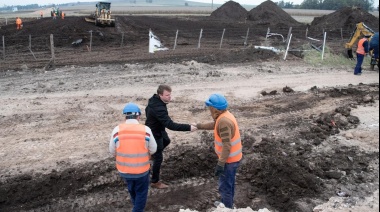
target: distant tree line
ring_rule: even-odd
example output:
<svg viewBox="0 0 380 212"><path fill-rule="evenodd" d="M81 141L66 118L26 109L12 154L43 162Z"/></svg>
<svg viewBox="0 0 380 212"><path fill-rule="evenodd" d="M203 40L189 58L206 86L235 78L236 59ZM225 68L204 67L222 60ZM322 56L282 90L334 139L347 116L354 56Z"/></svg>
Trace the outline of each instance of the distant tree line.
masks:
<svg viewBox="0 0 380 212"><path fill-rule="evenodd" d="M19 10L26 10L42 8L55 7L62 6L66 6L71 5L67 3L65 4L52 4L48 5L40 6L37 4L21 5L16 5L8 6L4 5L3 7L0 7L0 11L12 11L15 7ZM78 3L79 5L79 2Z"/></svg>
<svg viewBox="0 0 380 212"><path fill-rule="evenodd" d="M374 10L373 6L374 4L374 0L305 0L299 5L294 5L293 2L286 2L283 0L280 1L275 3L280 7L283 8L308 9L312 9L329 10L336 10L340 9L344 7L359 7L363 9L364 10L370 11ZM378 6L377 11L379 8Z"/></svg>
<svg viewBox="0 0 380 212"><path fill-rule="evenodd" d="M8 6L0 7L0 10L9 11L10 11L15 7L17 7L18 10L22 10L35 9L40 8L38 4L29 4L31 5L26 5Z"/></svg>

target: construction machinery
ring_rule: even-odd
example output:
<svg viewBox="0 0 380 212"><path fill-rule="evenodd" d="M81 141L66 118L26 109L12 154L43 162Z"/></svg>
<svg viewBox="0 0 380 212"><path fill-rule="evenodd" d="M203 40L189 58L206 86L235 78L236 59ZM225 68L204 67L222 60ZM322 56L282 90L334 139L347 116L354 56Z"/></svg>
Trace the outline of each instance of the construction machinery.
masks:
<svg viewBox="0 0 380 212"><path fill-rule="evenodd" d="M374 31L367 26L362 22L361 22L357 24L356 23L356 27L354 31L353 31L349 40L350 41L345 44L345 48L347 49L347 53L349 58L354 58L352 49L355 44L356 44L358 40L366 35L371 35L372 37L375 33Z"/></svg>
<svg viewBox="0 0 380 212"><path fill-rule="evenodd" d="M52 7L51 13L51 17L53 17L55 13L56 17L61 17L62 13L59 9L58 7Z"/></svg>
<svg viewBox="0 0 380 212"><path fill-rule="evenodd" d="M379 32L376 32L372 37L372 39L370 41L370 50L372 50L371 55L371 62L370 67L371 65L371 70L374 70L375 65L377 65L379 69L380 68L379 65Z"/></svg>
<svg viewBox="0 0 380 212"><path fill-rule="evenodd" d="M115 27L115 18L114 20L111 16L111 3L109 2L98 2L96 5L96 9L91 18L85 18L86 21L89 22L95 23L96 26L108 26Z"/></svg>

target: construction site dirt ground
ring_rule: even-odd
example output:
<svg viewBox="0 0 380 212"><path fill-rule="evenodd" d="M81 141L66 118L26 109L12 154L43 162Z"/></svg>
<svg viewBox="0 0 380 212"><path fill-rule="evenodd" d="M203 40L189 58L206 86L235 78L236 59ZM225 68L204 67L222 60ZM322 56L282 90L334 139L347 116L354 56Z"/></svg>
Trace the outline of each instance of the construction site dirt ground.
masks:
<svg viewBox="0 0 380 212"><path fill-rule="evenodd" d="M235 203L237 208L266 209L279 212L375 211L379 211L379 73L377 67L372 72L366 62L362 76L353 75L353 63L338 65L311 65L298 55L290 54L284 62L283 55L252 47L256 45L283 47L285 43L278 37L266 40L265 36L268 26L263 23L212 20L208 17L119 16L115 28L97 27L84 21L84 17L70 17L54 22L51 18L25 20L23 30L18 31L11 25L0 27L0 34L5 36L5 55L0 62L0 211L130 211L132 207L129 196L116 170L114 160L107 151L112 129L123 121L122 109L126 103L133 101L144 110L150 97L155 93L159 83L172 85L173 101L168 105L169 113L173 120L180 123L192 123L213 121L203 102L213 93L224 93L230 104L229 110L237 117L242 136L244 157L238 170ZM201 211L212 211L216 200L220 199L213 173L217 160L213 147L213 131L180 132L168 131L172 143L165 151L165 158L162 168L162 180L171 186L166 190L150 189L146 212L175 212L185 209ZM345 51L341 33L346 39L352 31L342 26L335 26L337 30L328 32L329 56ZM176 29L180 30L177 50L148 54L148 34L149 28L153 30L166 47L172 49ZM305 37L305 26L293 27L292 50L309 43ZM269 22L272 30L287 36L290 24L282 27L285 16ZM51 59L49 34L55 34L55 68L46 66ZM227 28L226 41L220 51L219 44L222 28ZM201 49L196 48L201 28L205 29ZM247 28L251 29L248 44L243 46ZM310 29L309 36L319 36L322 31ZM78 47L71 44L78 38L84 41ZM125 46L121 47L121 34L125 33ZM91 42L93 48L91 52L87 49ZM89 31L95 32L91 41ZM28 49L30 34L32 48Z"/></svg>
<svg viewBox="0 0 380 212"><path fill-rule="evenodd" d="M0 73L0 121L1 125L0 136L0 211L130 211L131 205L128 194L114 166L114 160L107 151L112 129L124 119L121 110L126 103L132 101L138 104L143 112L149 98L154 94L159 84L165 83L173 87L173 102L168 105L170 115L176 122L187 123L212 121L209 112L204 105L205 98L216 92L225 94L230 104L229 110L236 116L241 129L244 149L244 158L238 171L235 204L239 208L249 207L255 210L266 208L272 211L319 211L378 211L379 163L379 71L368 71L367 65L362 76L355 76L351 67L333 68L313 67L295 58L286 62L263 61L234 64L211 65L189 61L181 63L156 63L113 65L101 65L94 67L68 66L49 71L39 69L24 71L8 71ZM150 190L146 211L178 211L185 208L200 211L210 210L218 199L217 182L213 175L213 170L217 160L212 148L213 135L210 131L180 132L168 131L172 141L166 152L162 170L162 179L171 185L169 190Z"/></svg>

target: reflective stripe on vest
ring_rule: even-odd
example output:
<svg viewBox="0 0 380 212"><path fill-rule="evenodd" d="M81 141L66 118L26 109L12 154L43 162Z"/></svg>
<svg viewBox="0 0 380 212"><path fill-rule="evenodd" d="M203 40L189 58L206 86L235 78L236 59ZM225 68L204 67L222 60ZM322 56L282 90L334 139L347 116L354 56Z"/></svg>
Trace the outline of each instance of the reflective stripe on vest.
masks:
<svg viewBox="0 0 380 212"><path fill-rule="evenodd" d="M116 166L119 172L123 173L132 174L141 174L149 170L150 166L149 159L149 151L146 145L145 134L146 136L145 126L140 124L128 124L124 123L119 125L119 130L118 134L119 140L119 146L116 150Z"/></svg>
<svg viewBox="0 0 380 212"><path fill-rule="evenodd" d="M365 49L363 45L366 40L367 42L367 39L363 38L360 40L359 39L357 50L356 52L359 54L365 55Z"/></svg>
<svg viewBox="0 0 380 212"><path fill-rule="evenodd" d="M218 158L220 158L222 153L222 149L223 145L222 140L218 134L218 132L217 128L219 124L220 119L224 117L228 118L230 120L234 123L235 129L234 136L231 140L231 148L229 156L226 162L228 163L232 163L240 161L242 157L242 147L241 138L237 122L234 116L228 111L226 111L226 112L220 115L216 121L214 131L215 142L214 140L215 147L215 151L218 156Z"/></svg>

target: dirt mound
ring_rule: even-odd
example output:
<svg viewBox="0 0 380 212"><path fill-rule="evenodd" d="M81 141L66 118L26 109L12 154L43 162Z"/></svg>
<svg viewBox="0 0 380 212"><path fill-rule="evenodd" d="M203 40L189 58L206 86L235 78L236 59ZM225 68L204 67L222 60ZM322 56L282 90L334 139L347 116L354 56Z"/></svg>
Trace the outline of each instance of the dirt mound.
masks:
<svg viewBox="0 0 380 212"><path fill-rule="evenodd" d="M257 22L256 24L262 25L283 26L298 26L303 25L294 19L287 13L274 3L269 0L264 2L258 6L249 11L247 19L251 21Z"/></svg>
<svg viewBox="0 0 380 212"><path fill-rule="evenodd" d="M351 30L355 28L356 24L360 22L364 22L367 26L376 31L380 30L379 29L379 18L376 17L360 8L346 7L332 13L328 15L325 15L321 17L315 17L311 24L310 29L314 30L331 29L336 29L341 28Z"/></svg>
<svg viewBox="0 0 380 212"><path fill-rule="evenodd" d="M210 17L219 19L232 20L241 21L246 19L247 15L247 10L238 3L237 3L233 1L229 1L223 5L213 12L212 13L210 16Z"/></svg>
<svg viewBox="0 0 380 212"><path fill-rule="evenodd" d="M45 40L36 40L35 37L40 37L46 35L47 38L50 34L54 34L54 42L56 47L70 47L73 42L79 39L84 39L82 40L88 41L91 35L90 33L92 30L93 36L93 45L99 45L105 41L111 42L117 38L119 38L115 30L117 29L110 27L98 27L91 23L85 21L83 17L67 17L63 20L59 19L54 20L51 18L35 19L29 20L25 19L24 22L22 31L17 31L14 25L3 26L0 30L0 34L5 36L11 39L22 40L24 39L19 37L31 35L33 40L33 46L42 46L46 45L47 41Z"/></svg>

